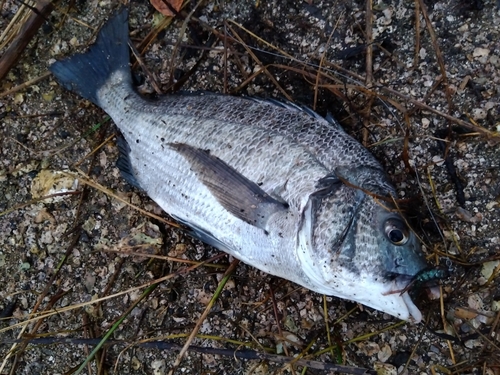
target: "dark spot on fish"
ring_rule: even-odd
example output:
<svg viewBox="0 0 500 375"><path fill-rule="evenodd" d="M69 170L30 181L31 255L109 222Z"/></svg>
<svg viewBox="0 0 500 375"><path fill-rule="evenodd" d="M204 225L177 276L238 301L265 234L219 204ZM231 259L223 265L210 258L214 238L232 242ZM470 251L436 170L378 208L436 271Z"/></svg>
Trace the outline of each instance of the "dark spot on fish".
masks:
<svg viewBox="0 0 500 375"><path fill-rule="evenodd" d="M258 182L257 184L258 186L262 186L263 184L263 182Z"/></svg>
<svg viewBox="0 0 500 375"><path fill-rule="evenodd" d="M264 230L264 233L266 236L270 234L269 233L267 230Z"/></svg>
<svg viewBox="0 0 500 375"><path fill-rule="evenodd" d="M140 143L140 140L138 139L136 139L136 143Z"/></svg>
<svg viewBox="0 0 500 375"><path fill-rule="evenodd" d="M163 137L159 139L162 141L163 143L165 140Z"/></svg>
<svg viewBox="0 0 500 375"><path fill-rule="evenodd" d="M161 119L160 121L164 124L167 125L165 121Z"/></svg>

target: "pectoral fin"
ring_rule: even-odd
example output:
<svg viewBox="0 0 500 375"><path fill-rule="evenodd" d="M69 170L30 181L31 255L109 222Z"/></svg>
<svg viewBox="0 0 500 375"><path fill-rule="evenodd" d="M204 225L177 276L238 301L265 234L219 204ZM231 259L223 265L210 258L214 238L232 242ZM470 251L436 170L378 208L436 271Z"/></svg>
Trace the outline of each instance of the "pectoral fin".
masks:
<svg viewBox="0 0 500 375"><path fill-rule="evenodd" d="M256 184L245 177L220 159L206 151L181 143L171 143L169 146L183 156L191 165L191 169L202 183L207 187L221 205L228 211L236 217L252 225L265 230L267 222L270 216L277 212L287 210L288 205L271 197Z"/></svg>

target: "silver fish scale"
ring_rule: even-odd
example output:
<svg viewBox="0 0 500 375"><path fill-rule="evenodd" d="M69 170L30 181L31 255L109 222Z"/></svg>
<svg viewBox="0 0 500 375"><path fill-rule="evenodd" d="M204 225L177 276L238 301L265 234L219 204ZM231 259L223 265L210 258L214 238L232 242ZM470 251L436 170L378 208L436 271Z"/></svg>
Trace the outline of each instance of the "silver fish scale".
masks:
<svg viewBox="0 0 500 375"><path fill-rule="evenodd" d="M234 105L223 96L218 95L197 97L167 97L154 105L138 96L129 94L121 85L114 86L116 90L105 90L100 94L102 107L115 119L132 150L131 157L138 181L151 195L151 191L162 188L153 186L160 181L154 171L176 152L168 150L168 143L187 143L194 147L208 150L249 179L259 184L264 191L280 197L300 213L307 202L309 195L315 191L317 182L330 172L307 149L297 144L286 135L281 134L271 127L262 128L261 123L255 121L246 126L208 114L207 109L228 113L229 117L235 119L234 111L227 111L241 102L254 103L249 100L234 98ZM173 180L186 170L186 161L171 166ZM207 98L214 98L212 107L206 108L201 101ZM265 131L254 131L257 126ZM149 174L147 169L153 169ZM184 105L182 111L180 105ZM116 94L121 91L121 95Z"/></svg>
<svg viewBox="0 0 500 375"><path fill-rule="evenodd" d="M258 257L248 252L248 246L221 232L215 235L214 221L221 227L234 227L233 233L241 231L241 223L218 206L209 190L201 184L187 161L169 147L169 143L186 143L194 147L206 150L218 157L271 195L287 202L296 216L291 228L283 228L283 232L297 232L301 214L311 195L317 191L317 183L340 165L350 167L359 165L358 157L374 169L381 169L380 164L365 149L342 130L318 116L313 116L292 106L280 106L264 101L218 95L188 96L167 96L154 104L127 90L119 73L115 73L111 83L102 88L99 95L101 107L113 117L131 148L130 158L140 185L168 212L184 222L197 224L203 228L210 228L210 233L225 243L229 253L234 247L240 257L246 257L250 263ZM371 218L354 216L357 191L343 184L335 193L322 201L316 212L311 212L313 223L311 242L317 244L314 249L318 262L331 264L336 260L356 274L382 266L378 251L366 256L367 245L376 241L376 234L370 228ZM357 256L360 262L353 262L356 246L344 246L342 253L337 253L352 220L357 230L365 230L362 239L367 244ZM372 209L372 198L363 196L363 203ZM246 238L259 237L258 233L238 234ZM375 177L374 183L386 182L380 173ZM262 248L269 248L268 244L259 243ZM252 232L257 228L245 228Z"/></svg>
<svg viewBox="0 0 500 375"><path fill-rule="evenodd" d="M340 245L340 243L331 242L343 237L344 232L348 231L350 223L353 219L357 206L353 204L356 200L357 191L346 186L342 185L334 194L322 200L322 204L316 211L313 242L316 248L327 249L331 249L335 253ZM332 212L337 213L332 218Z"/></svg>
<svg viewBox="0 0 500 375"><path fill-rule="evenodd" d="M423 317L407 293L393 293L406 287L410 279L428 266L422 258L419 241L408 229L402 216L379 204L369 192L388 196L395 193L381 166L365 148L344 132L332 118L323 119L312 111L290 103L217 95L189 95L167 96L157 101L144 100L133 90L129 68L127 12L123 9L102 28L95 45L86 52L52 64L51 70L62 85L97 104L109 114L120 129L128 145L121 144L121 169L130 182L141 187L168 213L191 228L193 235L268 273L291 280L317 292L351 299L405 319L411 316L418 321Z"/></svg>
<svg viewBox="0 0 500 375"><path fill-rule="evenodd" d="M355 140L343 131L337 124L333 124L320 117L299 110L296 106L283 104L279 105L254 98L241 98L222 95L211 94L202 96L188 95L163 98L158 104L159 111L167 107L170 114L229 122L243 126L249 126L271 130L288 137L307 148L325 167L331 171L340 166L365 165L381 170L381 165L370 153Z"/></svg>

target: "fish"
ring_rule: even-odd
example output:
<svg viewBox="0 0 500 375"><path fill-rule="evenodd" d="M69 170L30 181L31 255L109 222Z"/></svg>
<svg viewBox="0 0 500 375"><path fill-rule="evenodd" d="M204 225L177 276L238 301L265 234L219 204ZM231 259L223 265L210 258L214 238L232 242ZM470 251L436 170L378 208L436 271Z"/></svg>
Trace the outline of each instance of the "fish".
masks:
<svg viewBox="0 0 500 375"><path fill-rule="evenodd" d="M129 63L128 8L121 8L102 27L94 43L88 50L55 62L49 68L60 85L99 106L111 117L121 133L117 143L121 153L117 165L128 182L143 191L169 215L187 227L192 236L264 272L289 280L315 292L354 301L404 320L422 321L422 314L405 289L416 276L428 268L420 243L393 200L397 193L382 166L368 150L344 131L332 115L321 116L309 108L278 100L210 93L186 93L166 95L153 100L142 96L134 90Z"/></svg>

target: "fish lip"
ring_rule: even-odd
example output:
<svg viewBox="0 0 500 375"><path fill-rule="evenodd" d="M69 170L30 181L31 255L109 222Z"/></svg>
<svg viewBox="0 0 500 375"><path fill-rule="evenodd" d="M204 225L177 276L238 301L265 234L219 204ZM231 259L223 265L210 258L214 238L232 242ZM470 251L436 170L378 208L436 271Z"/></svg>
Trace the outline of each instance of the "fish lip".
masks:
<svg viewBox="0 0 500 375"><path fill-rule="evenodd" d="M411 298L408 292L404 292L402 296L402 298L406 305L408 309L409 315L414 319L412 320L416 323L420 323L422 320L422 313L414 303Z"/></svg>
<svg viewBox="0 0 500 375"><path fill-rule="evenodd" d="M396 288L390 293L401 293L400 295L404 302L408 310L410 316L416 324L422 321L422 314L418 307L415 304L411 298L407 290L405 290L413 278L408 275L400 275L394 279L394 283ZM400 291L404 291L402 294Z"/></svg>

